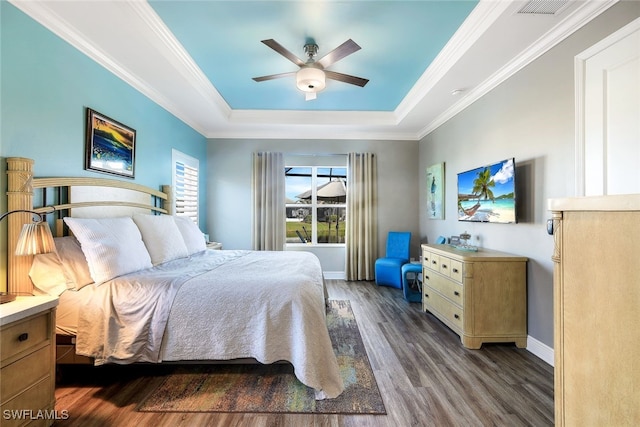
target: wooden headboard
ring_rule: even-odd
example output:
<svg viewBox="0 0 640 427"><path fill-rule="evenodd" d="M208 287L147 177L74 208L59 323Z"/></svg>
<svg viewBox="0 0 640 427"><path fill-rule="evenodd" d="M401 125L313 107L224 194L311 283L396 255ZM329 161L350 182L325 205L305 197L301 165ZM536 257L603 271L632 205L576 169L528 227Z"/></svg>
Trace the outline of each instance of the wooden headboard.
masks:
<svg viewBox="0 0 640 427"><path fill-rule="evenodd" d="M54 236L64 236L65 229L62 219L66 216L123 216L142 211L161 214L169 214L172 204L171 187L167 185L163 186L161 191L131 182L116 179L81 177L61 177L35 178L33 174L34 160L25 158L12 157L7 159L7 203L8 211L23 209L44 213L54 211L46 217ZM33 286L28 274L33 260L33 256L15 256L14 251L22 226L32 220L32 215L28 213L17 213L7 217L8 223L7 267L8 271L8 292L18 294L33 294Z"/></svg>

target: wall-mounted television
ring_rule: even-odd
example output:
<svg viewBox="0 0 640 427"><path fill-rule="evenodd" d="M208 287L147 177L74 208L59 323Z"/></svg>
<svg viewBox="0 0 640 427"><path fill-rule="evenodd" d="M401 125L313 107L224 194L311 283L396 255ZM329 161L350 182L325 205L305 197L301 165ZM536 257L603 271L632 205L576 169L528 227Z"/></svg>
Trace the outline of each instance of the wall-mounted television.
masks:
<svg viewBox="0 0 640 427"><path fill-rule="evenodd" d="M516 212L515 162L513 157L508 159L464 172L458 174L458 221L508 223L516 223Z"/></svg>

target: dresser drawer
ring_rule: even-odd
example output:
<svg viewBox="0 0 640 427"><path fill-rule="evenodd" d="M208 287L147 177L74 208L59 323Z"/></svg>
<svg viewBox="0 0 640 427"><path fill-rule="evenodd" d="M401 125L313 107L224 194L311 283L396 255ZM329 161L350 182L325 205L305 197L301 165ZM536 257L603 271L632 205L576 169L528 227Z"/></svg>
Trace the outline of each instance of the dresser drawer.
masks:
<svg viewBox="0 0 640 427"><path fill-rule="evenodd" d="M51 346L46 346L7 366L3 367L0 371L0 376L2 379L0 382L0 402L5 402L11 399L24 390L43 379L49 376L51 371Z"/></svg>
<svg viewBox="0 0 640 427"><path fill-rule="evenodd" d="M454 280L460 283L462 283L463 279L463 263L459 261L451 259L449 261L450 273L450 277Z"/></svg>
<svg viewBox="0 0 640 427"><path fill-rule="evenodd" d="M423 270L426 268L432 268L431 265L431 261L432 253L427 251L423 251L423 261L422 259L423 265Z"/></svg>
<svg viewBox="0 0 640 427"><path fill-rule="evenodd" d="M452 327L459 335L463 329L463 309L454 304L429 287L425 287L423 293L424 308L437 314L444 323Z"/></svg>
<svg viewBox="0 0 640 427"><path fill-rule="evenodd" d="M428 262L426 265L428 269L436 271L439 271L440 257L439 255L433 253L429 253Z"/></svg>
<svg viewBox="0 0 640 427"><path fill-rule="evenodd" d="M438 271L445 276L450 277L455 280L461 283L463 278L462 273L463 264L460 261L441 256L439 258L439 267Z"/></svg>
<svg viewBox="0 0 640 427"><path fill-rule="evenodd" d="M450 274L451 266L450 268L451 261L450 259L446 257L440 256L439 259L438 270L441 274L445 276L450 277L451 272Z"/></svg>
<svg viewBox="0 0 640 427"><path fill-rule="evenodd" d="M14 323L2 330L0 346L0 359L3 365L10 358L24 351L35 348L48 340L50 331L49 318L48 314L43 314Z"/></svg>
<svg viewBox="0 0 640 427"><path fill-rule="evenodd" d="M437 274L429 274L427 271L424 278L425 285L434 289L447 298L462 308L463 305L463 285L455 282L450 279L441 276Z"/></svg>

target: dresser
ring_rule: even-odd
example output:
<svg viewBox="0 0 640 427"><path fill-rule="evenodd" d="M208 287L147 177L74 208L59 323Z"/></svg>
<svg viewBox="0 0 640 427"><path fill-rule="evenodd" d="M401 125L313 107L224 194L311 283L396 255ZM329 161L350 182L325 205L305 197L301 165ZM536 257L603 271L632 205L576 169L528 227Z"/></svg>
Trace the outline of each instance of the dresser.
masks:
<svg viewBox="0 0 640 427"><path fill-rule="evenodd" d="M460 336L463 345L468 348L479 349L483 343L502 342L514 342L519 348L525 348L527 341L527 299L526 276L527 258L502 252L481 248L476 252L459 250L449 245L422 244L423 260L423 310L431 313Z"/></svg>
<svg viewBox="0 0 640 427"><path fill-rule="evenodd" d="M555 425L560 426L637 426L640 422L640 195L560 199L549 200L549 208L552 212L554 248L554 291Z"/></svg>
<svg viewBox="0 0 640 427"><path fill-rule="evenodd" d="M55 312L58 301L57 297L45 296L31 296L27 297L18 297L15 301L0 305L0 413L2 427L17 426L48 426L53 423L55 403Z"/></svg>

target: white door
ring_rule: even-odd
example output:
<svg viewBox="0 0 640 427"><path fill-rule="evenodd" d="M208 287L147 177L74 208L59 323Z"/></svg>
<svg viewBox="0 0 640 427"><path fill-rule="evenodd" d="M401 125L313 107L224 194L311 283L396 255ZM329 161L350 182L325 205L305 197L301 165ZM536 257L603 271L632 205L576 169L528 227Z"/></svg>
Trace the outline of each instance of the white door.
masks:
<svg viewBox="0 0 640 427"><path fill-rule="evenodd" d="M620 30L576 57L577 142L576 147L576 195L604 195L640 193L640 18Z"/></svg>

